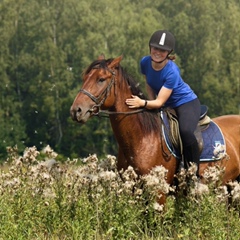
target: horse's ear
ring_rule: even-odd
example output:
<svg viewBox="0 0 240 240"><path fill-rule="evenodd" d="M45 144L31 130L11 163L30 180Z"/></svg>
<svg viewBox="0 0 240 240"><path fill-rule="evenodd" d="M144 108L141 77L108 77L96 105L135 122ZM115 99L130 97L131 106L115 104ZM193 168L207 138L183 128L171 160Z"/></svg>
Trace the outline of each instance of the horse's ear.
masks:
<svg viewBox="0 0 240 240"><path fill-rule="evenodd" d="M110 63L108 67L110 68L114 68L114 67L118 66L123 58L123 55L120 56L116 58Z"/></svg>
<svg viewBox="0 0 240 240"><path fill-rule="evenodd" d="M98 60L104 60L105 59L105 55L102 53L103 54L99 55Z"/></svg>

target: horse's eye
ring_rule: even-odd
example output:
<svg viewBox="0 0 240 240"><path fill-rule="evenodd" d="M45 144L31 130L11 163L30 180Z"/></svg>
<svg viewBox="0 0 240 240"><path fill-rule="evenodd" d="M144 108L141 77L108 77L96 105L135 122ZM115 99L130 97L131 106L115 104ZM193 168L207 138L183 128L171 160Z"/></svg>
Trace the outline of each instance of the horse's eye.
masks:
<svg viewBox="0 0 240 240"><path fill-rule="evenodd" d="M99 81L100 82L104 82L106 80L104 78L100 78Z"/></svg>

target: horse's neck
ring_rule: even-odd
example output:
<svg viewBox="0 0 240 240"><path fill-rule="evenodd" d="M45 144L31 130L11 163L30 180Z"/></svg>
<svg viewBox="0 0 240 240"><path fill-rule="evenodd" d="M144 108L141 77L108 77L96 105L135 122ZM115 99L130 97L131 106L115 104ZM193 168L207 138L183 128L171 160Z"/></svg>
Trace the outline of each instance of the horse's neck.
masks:
<svg viewBox="0 0 240 240"><path fill-rule="evenodd" d="M138 139L140 139L143 137L141 133L141 128L139 122L138 124L138 119L136 115L136 114L129 115L119 114L120 115L116 115L110 116L111 125L115 136L117 141L122 144L127 143L125 144L130 144L131 140L135 139L136 134L138 134Z"/></svg>
<svg viewBox="0 0 240 240"><path fill-rule="evenodd" d="M114 132L117 131L126 131L130 134L128 135L132 134L130 133L134 134L133 130L133 126L135 130L136 129L141 128L139 122L138 124L137 114L117 114L115 115L111 115L110 117L110 121Z"/></svg>
<svg viewBox="0 0 240 240"><path fill-rule="evenodd" d="M130 113L137 110L138 109L131 109L127 106L125 102L127 98L130 98L132 94L129 87L126 83L127 82L123 81L116 91L119 94L116 94L116 98L114 108L115 112L120 112L120 114L112 115L110 115L110 119L113 131L116 138L119 144L122 145L130 146L135 144L145 137L143 133L142 132L142 125L139 118L138 114L142 114L140 113Z"/></svg>

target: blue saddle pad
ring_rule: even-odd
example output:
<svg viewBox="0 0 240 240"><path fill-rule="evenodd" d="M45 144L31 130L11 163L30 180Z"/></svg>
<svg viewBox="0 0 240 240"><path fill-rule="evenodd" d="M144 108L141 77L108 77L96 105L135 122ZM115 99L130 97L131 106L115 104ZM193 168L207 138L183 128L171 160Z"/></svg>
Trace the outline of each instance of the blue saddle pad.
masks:
<svg viewBox="0 0 240 240"><path fill-rule="evenodd" d="M203 150L200 157L200 161L210 161L219 160L224 156L226 155L226 149L225 140L220 128L219 127L215 122L211 121L210 122L207 128L202 131L203 145Z"/></svg>
<svg viewBox="0 0 240 240"><path fill-rule="evenodd" d="M219 128L217 124L212 121L210 121L209 125L203 130L202 131L203 145L203 149L200 157L200 161L215 161L219 160L224 156L226 155L225 142L225 140L220 128ZM179 149L175 149L170 140L169 135L170 128L168 119L166 113L161 111L161 117L164 123L162 128L163 132L163 135L167 146L169 150L175 157L180 159L181 157Z"/></svg>

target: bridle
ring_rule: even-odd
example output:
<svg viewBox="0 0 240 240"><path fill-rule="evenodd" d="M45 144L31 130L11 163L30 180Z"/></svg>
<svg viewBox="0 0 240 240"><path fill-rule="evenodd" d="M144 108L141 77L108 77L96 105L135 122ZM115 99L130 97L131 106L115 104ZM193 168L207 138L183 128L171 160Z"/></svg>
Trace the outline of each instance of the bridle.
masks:
<svg viewBox="0 0 240 240"><path fill-rule="evenodd" d="M96 97L88 91L84 89L80 89L79 94L80 92L86 95L95 103L87 112L89 112L94 116L99 116L99 114L111 115L122 114L128 115L142 112L146 109L142 108L134 111L126 112L117 112L106 110L102 110L100 109L103 103L104 103L108 96L112 87L115 83L115 76L116 76L115 72L109 69L110 68L105 68L112 74L112 76L111 80L107 86L103 91L98 97ZM92 69L99 69L99 67L95 67Z"/></svg>
<svg viewBox="0 0 240 240"><path fill-rule="evenodd" d="M112 75L111 81L110 82L101 94L97 97L96 97L88 91L84 89L80 89L79 93L81 92L88 96L95 104L86 112L89 112L94 115L98 115L100 111L100 108L107 98L111 89L111 88L115 81L115 72L107 68L107 69ZM96 67L92 69L98 69L100 68Z"/></svg>

